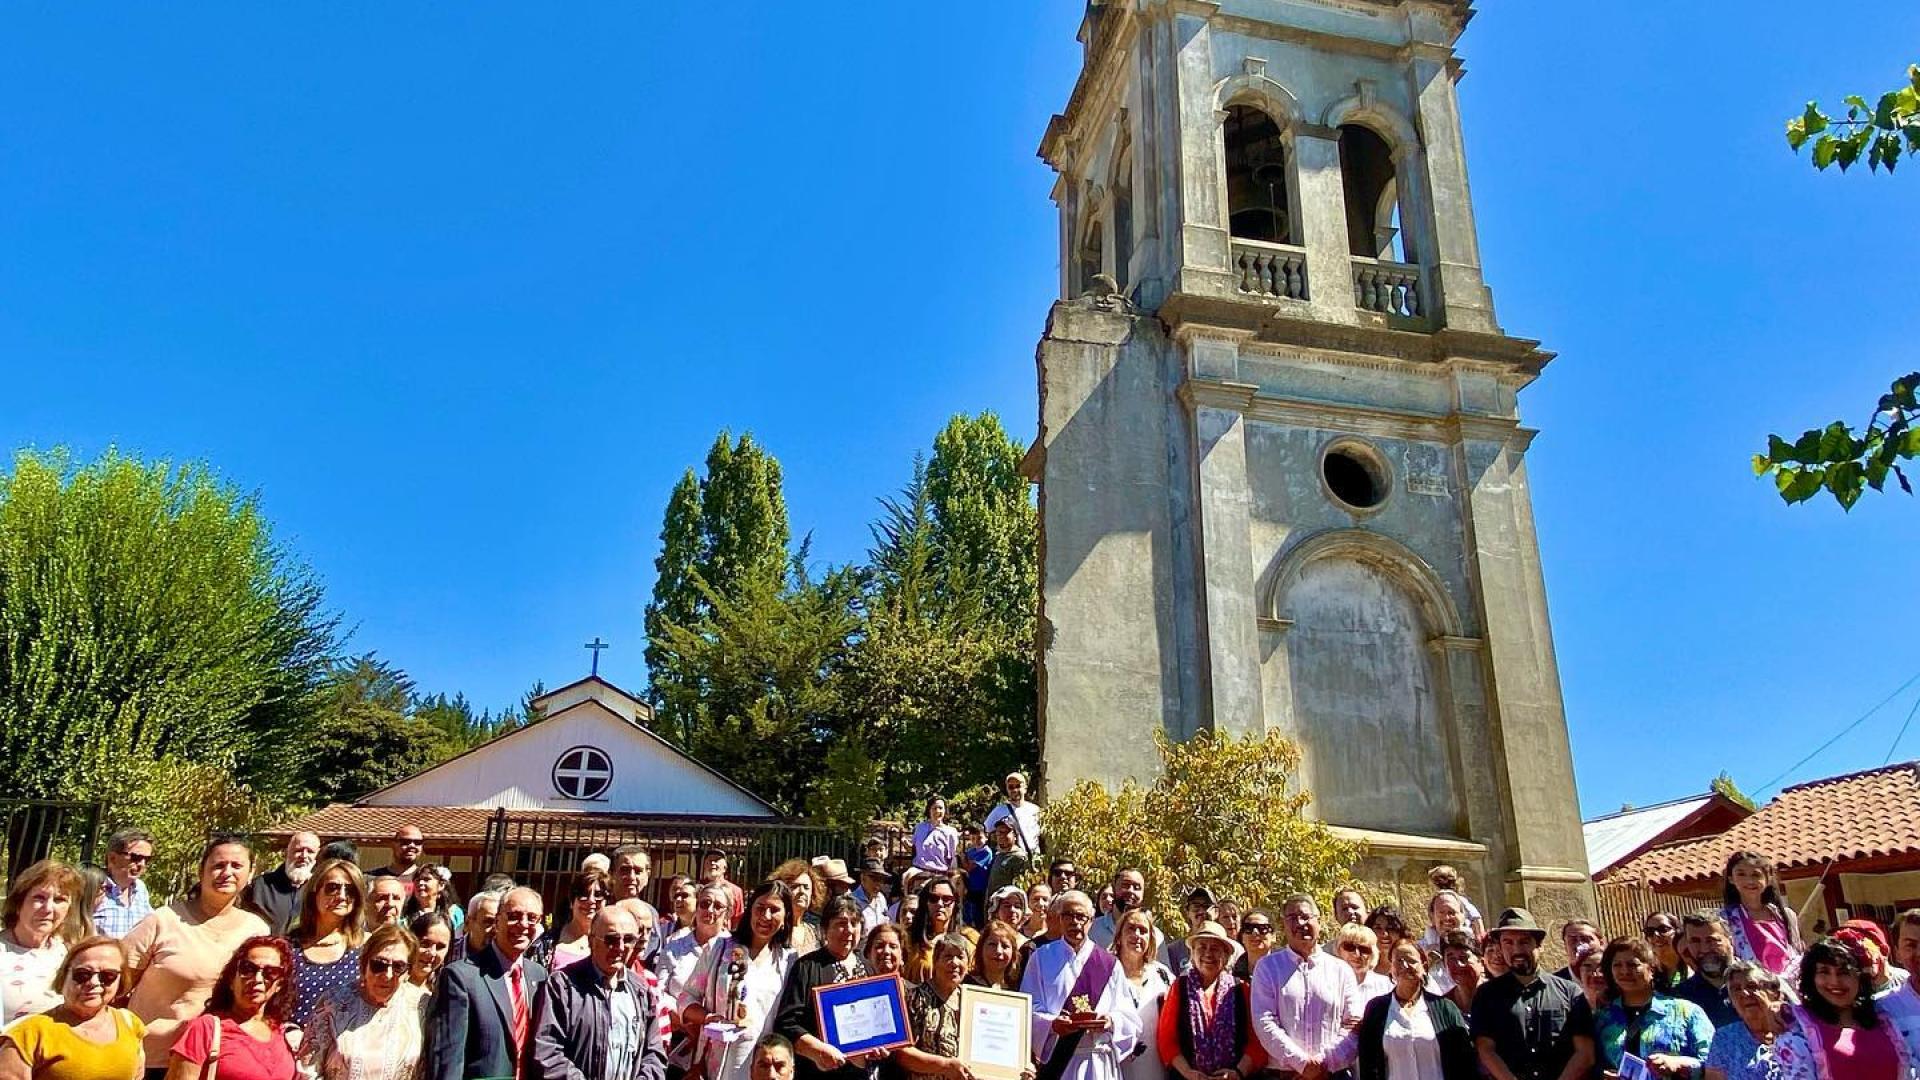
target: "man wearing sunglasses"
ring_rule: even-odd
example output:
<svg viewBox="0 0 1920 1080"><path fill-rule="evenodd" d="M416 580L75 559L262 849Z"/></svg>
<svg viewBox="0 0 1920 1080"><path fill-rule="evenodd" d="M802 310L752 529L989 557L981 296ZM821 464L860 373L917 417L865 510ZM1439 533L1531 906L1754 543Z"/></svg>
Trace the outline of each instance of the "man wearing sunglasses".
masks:
<svg viewBox="0 0 1920 1080"><path fill-rule="evenodd" d="M109 837L107 860L107 876L93 914L94 925L98 932L122 939L153 910L149 890L142 878L150 864L154 849L150 834L138 828L122 828Z"/></svg>
<svg viewBox="0 0 1920 1080"><path fill-rule="evenodd" d="M589 929L590 962L567 965L544 983L536 996L532 1043L523 1075L526 1080L580 1076L618 1080L664 1080L667 1060L656 1022L655 993L629 964L643 941L635 915L618 904L604 908L594 916Z"/></svg>

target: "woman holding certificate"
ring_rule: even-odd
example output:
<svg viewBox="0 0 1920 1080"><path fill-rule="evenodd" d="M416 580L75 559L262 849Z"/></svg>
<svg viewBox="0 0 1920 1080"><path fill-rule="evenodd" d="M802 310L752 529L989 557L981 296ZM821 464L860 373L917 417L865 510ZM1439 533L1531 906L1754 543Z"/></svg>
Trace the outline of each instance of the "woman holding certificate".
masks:
<svg viewBox="0 0 1920 1080"><path fill-rule="evenodd" d="M846 983L868 975L865 964L855 950L865 926L861 904L844 893L829 900L823 911L822 947L795 961L782 990L772 1030L792 1043L797 1053L796 1080L869 1080L873 1064L885 1054L846 1055L824 1038L814 1000L816 988Z"/></svg>
<svg viewBox="0 0 1920 1080"><path fill-rule="evenodd" d="M794 913L791 894L784 883L771 879L754 889L747 899L744 924L718 939L702 953L678 1003L688 1024L702 1024L701 1042L695 1062L709 1080L748 1080L754 1045L769 1031L784 984L797 956L788 944L792 928L789 922Z"/></svg>

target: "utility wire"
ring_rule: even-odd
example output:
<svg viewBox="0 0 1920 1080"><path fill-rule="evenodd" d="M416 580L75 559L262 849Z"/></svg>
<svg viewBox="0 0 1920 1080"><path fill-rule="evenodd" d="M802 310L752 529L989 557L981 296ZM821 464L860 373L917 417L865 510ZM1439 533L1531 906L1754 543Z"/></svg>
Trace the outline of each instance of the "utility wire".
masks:
<svg viewBox="0 0 1920 1080"><path fill-rule="evenodd" d="M1766 784L1756 789L1753 793L1758 796L1774 789L1781 782L1836 743L1920 680L1920 672L1917 672L1889 695L1836 733L1830 738ZM1910 712L1909 721L1913 718Z"/></svg>
<svg viewBox="0 0 1920 1080"><path fill-rule="evenodd" d="M1917 714L1920 714L1920 697L1916 697L1915 702L1898 732L1883 762L1883 766L1890 763L1893 758L1895 751L1907 732Z"/></svg>

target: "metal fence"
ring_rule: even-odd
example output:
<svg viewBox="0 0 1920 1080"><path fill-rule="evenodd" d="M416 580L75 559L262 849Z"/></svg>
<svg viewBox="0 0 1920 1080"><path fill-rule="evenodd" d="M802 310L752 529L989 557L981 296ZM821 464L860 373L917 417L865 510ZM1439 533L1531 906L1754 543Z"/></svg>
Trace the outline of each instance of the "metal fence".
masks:
<svg viewBox="0 0 1920 1080"><path fill-rule="evenodd" d="M1677 916L1693 912L1704 907L1718 905L1709 897L1695 896L1657 891L1639 882L1611 881L1596 883L1595 890L1598 922L1604 935L1610 940L1622 936L1638 939L1647 916L1655 911L1664 911Z"/></svg>
<svg viewBox="0 0 1920 1080"><path fill-rule="evenodd" d="M549 912L564 910L571 882L586 855L634 843L650 851L653 873L648 900L664 911L666 880L675 875L698 877L700 859L707 851L721 851L729 858L729 877L739 883L758 883L783 861L827 856L841 858L857 869L863 843L877 837L890 855L901 840L890 831L832 829L800 822L672 817L650 818L544 814L515 815L501 808L488 823L480 877L500 872L543 894Z"/></svg>
<svg viewBox="0 0 1920 1080"><path fill-rule="evenodd" d="M0 800L0 816L4 827L0 837L0 878L10 883L15 873L42 859L55 857L77 866L91 863L95 860L103 809L99 802L41 800Z"/></svg>

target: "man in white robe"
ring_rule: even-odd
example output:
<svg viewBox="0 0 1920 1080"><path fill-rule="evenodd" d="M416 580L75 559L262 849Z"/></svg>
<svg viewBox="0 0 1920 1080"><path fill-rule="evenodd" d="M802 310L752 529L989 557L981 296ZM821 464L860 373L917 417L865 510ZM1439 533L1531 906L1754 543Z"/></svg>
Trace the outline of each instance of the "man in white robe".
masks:
<svg viewBox="0 0 1920 1080"><path fill-rule="evenodd" d="M1085 893L1072 889L1055 898L1052 907L1060 926L1061 937L1035 950L1028 963L1020 990L1032 997L1032 1047L1042 1080L1119 1080L1122 1062L1133 1054L1142 1038L1137 1010L1132 1008L1124 973L1116 959L1089 939L1088 932L1095 916L1092 901Z"/></svg>

